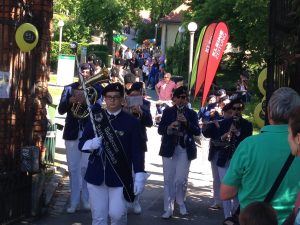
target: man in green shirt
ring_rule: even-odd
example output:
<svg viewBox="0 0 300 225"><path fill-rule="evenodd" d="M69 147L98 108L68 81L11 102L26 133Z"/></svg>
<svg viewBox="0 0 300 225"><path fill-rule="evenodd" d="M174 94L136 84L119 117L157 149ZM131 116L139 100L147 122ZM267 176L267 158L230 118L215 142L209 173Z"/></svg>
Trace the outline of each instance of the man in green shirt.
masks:
<svg viewBox="0 0 300 225"><path fill-rule="evenodd" d="M242 210L249 204L256 201L263 201L278 175L282 167L290 153L290 149L288 143L288 128L287 124L290 113L295 106L300 105L300 96L292 88L283 87L274 92L268 104L268 117L270 125L263 127L260 134L246 138L238 147L234 154L227 172L221 186L221 200L232 199L237 193ZM300 158L298 158L292 164L275 194L271 202L272 205L277 212L279 225L281 224L291 211L300 187Z"/></svg>

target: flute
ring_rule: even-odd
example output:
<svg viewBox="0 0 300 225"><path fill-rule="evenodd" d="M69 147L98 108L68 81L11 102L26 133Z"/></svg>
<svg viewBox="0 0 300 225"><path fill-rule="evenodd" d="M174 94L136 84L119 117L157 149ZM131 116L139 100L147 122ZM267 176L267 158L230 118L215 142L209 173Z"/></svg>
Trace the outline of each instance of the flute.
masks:
<svg viewBox="0 0 300 225"><path fill-rule="evenodd" d="M220 119L220 120L206 121L203 122L201 121L200 120L199 125L206 125L211 124L215 122L220 122L224 120L225 119Z"/></svg>

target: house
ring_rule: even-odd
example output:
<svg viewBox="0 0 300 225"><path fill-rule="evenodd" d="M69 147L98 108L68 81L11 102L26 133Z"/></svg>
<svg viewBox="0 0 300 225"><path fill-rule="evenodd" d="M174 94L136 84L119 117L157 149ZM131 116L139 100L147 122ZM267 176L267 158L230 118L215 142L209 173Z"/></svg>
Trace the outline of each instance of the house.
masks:
<svg viewBox="0 0 300 225"><path fill-rule="evenodd" d="M161 28L161 48L162 54L165 54L167 48L173 46L175 42L176 36L178 32L178 30L182 23L183 19L183 13L187 11L190 7L187 3L184 3L169 13L168 15L161 19L159 23Z"/></svg>

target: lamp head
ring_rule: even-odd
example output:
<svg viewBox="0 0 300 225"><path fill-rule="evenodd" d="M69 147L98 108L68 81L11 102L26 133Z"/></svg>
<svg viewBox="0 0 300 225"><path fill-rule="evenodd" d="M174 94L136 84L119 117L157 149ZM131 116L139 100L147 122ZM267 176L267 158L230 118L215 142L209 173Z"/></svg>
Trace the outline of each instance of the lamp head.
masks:
<svg viewBox="0 0 300 225"><path fill-rule="evenodd" d="M197 29L197 24L194 22L190 22L188 25L188 30L191 32L195 32Z"/></svg>
<svg viewBox="0 0 300 225"><path fill-rule="evenodd" d="M74 41L70 43L70 47L73 53L76 54L77 53L78 43Z"/></svg>
<svg viewBox="0 0 300 225"><path fill-rule="evenodd" d="M64 22L61 20L59 20L58 25L58 27L63 27L64 26Z"/></svg>

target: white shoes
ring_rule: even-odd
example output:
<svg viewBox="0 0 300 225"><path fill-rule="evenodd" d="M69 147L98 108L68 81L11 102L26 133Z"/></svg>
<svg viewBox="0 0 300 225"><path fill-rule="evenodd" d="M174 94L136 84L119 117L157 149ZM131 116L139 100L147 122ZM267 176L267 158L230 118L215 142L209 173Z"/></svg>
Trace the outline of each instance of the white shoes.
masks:
<svg viewBox="0 0 300 225"><path fill-rule="evenodd" d="M133 204L133 212L136 214L141 214L142 210L140 205L138 201L134 201Z"/></svg>
<svg viewBox="0 0 300 225"><path fill-rule="evenodd" d="M82 202L81 208L80 209L85 211L90 210L90 206L89 202ZM79 207L75 207L71 206L67 208L66 211L68 213L72 214L76 212L78 209L79 211Z"/></svg>
<svg viewBox="0 0 300 225"><path fill-rule="evenodd" d="M139 202L135 200L135 201L131 203L127 202L127 205L128 213L134 212L132 213L139 215L137 214L141 214L142 210L141 206Z"/></svg>
<svg viewBox="0 0 300 225"><path fill-rule="evenodd" d="M76 209L76 207L69 207L68 209L67 207L67 211L66 209L67 213L73 214L71 213L75 213Z"/></svg>
<svg viewBox="0 0 300 225"><path fill-rule="evenodd" d="M209 208L209 209L216 210L220 210L222 207L218 204L214 203L216 204L211 205Z"/></svg>
<svg viewBox="0 0 300 225"><path fill-rule="evenodd" d="M183 205L179 205L179 211L182 216L188 215L188 214L185 204L181 204Z"/></svg>
<svg viewBox="0 0 300 225"><path fill-rule="evenodd" d="M165 213L160 217L163 219L168 219L172 217L173 216L173 212L170 210L169 210L165 211Z"/></svg>

